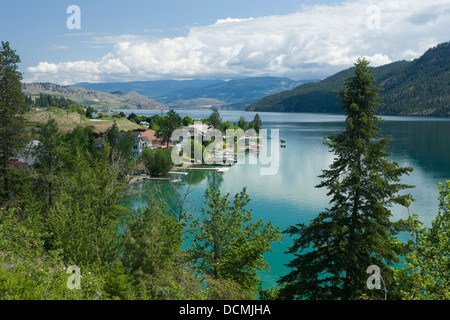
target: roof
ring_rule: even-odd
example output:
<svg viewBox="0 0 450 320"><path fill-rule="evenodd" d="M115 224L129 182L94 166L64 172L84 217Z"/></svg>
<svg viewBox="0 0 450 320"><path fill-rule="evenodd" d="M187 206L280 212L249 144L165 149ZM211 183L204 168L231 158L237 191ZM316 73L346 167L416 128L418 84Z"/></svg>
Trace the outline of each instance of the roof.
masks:
<svg viewBox="0 0 450 320"><path fill-rule="evenodd" d="M147 130L143 132L141 132L141 137L143 137L153 141L153 140L157 140L158 138L156 136L156 131L150 129L148 130Z"/></svg>

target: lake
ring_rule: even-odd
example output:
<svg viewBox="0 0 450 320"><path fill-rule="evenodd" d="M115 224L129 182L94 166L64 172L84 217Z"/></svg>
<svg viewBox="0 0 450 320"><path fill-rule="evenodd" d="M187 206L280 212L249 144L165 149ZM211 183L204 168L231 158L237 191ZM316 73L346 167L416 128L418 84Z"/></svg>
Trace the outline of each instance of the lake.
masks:
<svg viewBox="0 0 450 320"><path fill-rule="evenodd" d="M317 176L333 162L333 156L323 144L323 137L341 132L344 128L344 116L328 114L272 113L260 112L263 126L270 133L272 129L278 129L280 138L286 140L286 148L279 148L279 171L273 175L261 175L261 164L255 159L258 164L252 164L251 159L254 155L247 155L245 163L232 166L228 172L190 172L187 179L193 187L193 192L189 196L189 207L193 212L202 206L204 191L209 187L215 186L221 190L222 194L228 193L232 196L246 187L251 200L248 207L252 209L254 219L269 221L284 230L291 225L308 222L329 205L325 189L314 188L321 181ZM386 121L380 125L382 134L392 135L390 146L391 160L398 162L402 166L412 166L415 170L408 176L404 176L402 182L416 186L408 191L416 200L410 207L411 212L418 214L420 220L429 226L437 212L437 190L436 183L450 179L450 118L405 117L381 117ZM293 240L286 236L280 244L274 244L271 251L264 256L272 269L259 273L264 289L275 285L280 276L284 275L290 270L284 266L293 258L284 253ZM134 208L145 205L147 191L156 186L165 194L174 194L173 183L150 181L134 185L132 189L139 189L145 192L133 195L126 199L127 205ZM220 112L223 121L237 122L240 116L244 116L248 121L253 119L255 112L224 110ZM211 110L176 110L182 117L188 115L195 119L206 118L211 114ZM392 207L393 220L407 218L408 210L402 207ZM146 115L159 114L160 111L133 111L137 115ZM186 182L180 188L179 193L187 190L188 186ZM267 149L274 140L268 140ZM132 111L122 110L126 113Z"/></svg>

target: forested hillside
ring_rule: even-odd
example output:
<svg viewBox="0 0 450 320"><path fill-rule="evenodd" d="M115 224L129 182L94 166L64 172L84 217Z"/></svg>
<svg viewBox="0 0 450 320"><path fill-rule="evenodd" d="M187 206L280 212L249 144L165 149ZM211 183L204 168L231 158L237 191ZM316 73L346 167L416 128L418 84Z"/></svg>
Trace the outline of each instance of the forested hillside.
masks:
<svg viewBox="0 0 450 320"><path fill-rule="evenodd" d="M422 57L409 62L401 61L374 68L374 77L383 89L379 94L383 99L384 105L377 110L382 114L389 115L419 115L450 116L450 43L446 42L428 50ZM342 90L344 79L348 78L354 71L352 67L319 82L303 84L291 90L287 90L280 93L268 96L249 106L246 110L257 111L303 112L317 112L338 113L342 112L339 104L340 100L335 96L334 91Z"/></svg>

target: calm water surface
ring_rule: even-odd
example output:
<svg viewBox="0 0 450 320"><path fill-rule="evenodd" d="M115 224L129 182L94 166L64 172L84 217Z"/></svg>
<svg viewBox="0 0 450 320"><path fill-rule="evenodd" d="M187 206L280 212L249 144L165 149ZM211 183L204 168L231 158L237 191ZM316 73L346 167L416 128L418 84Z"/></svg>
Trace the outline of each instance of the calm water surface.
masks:
<svg viewBox="0 0 450 320"><path fill-rule="evenodd" d="M286 140L286 147L279 150L279 171L274 175L260 175L261 164L251 164L250 158L256 155L248 155L244 164L234 165L227 173L207 172L190 172L184 184L179 186L180 193L187 189L187 180L195 190L190 194L188 206L194 211L201 207L205 190L214 186L220 189L223 194L228 193L232 196L246 187L251 200L248 207L252 209L254 218L269 221L284 230L291 225L308 222L329 205L326 190L314 188L321 181L317 176L333 162L333 156L323 144L323 137L341 132L344 128L344 115L316 114L259 113L265 130L278 129L280 137ZM404 176L402 182L416 186L408 191L416 200L409 209L418 214L421 221L429 226L437 211L437 190L436 183L450 179L450 119L409 117L382 117L386 121L380 125L382 134L392 135L390 150L392 152L391 161L396 161L402 166L412 166L415 170L408 176ZM274 244L271 251L264 256L270 265L270 271L261 272L260 276L264 288L274 286L279 278L290 270L284 266L293 258L284 253L293 240L286 236L280 244ZM128 197L124 202L131 207L145 206L148 190L157 186L167 195L173 195L173 184L152 181L134 185L133 189L140 189L145 192ZM247 120L252 120L255 112L220 111L223 121L237 122L240 116L244 116ZM176 110L182 117L188 115L195 119L205 118L210 115L211 110ZM404 207L392 207L393 219L407 218L408 212ZM157 111L132 111L139 115L150 115L160 113Z"/></svg>

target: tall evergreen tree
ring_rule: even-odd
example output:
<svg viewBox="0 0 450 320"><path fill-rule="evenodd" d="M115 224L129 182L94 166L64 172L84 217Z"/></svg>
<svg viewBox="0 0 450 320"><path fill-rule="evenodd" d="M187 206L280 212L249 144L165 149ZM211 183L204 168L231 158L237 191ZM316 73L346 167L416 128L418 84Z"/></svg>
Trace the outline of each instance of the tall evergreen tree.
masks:
<svg viewBox="0 0 450 320"><path fill-rule="evenodd" d="M278 281L285 285L284 296L311 299L359 299L363 294L370 295L374 294L373 290L369 292L366 282L370 275L366 273L368 266L376 265L380 268L383 280L387 283L392 273L387 266L398 260L395 238L402 224L392 222L389 207L393 204L407 205L411 199L411 195L398 195L399 191L412 186L400 183L401 176L412 171L412 168L400 168L396 162L388 162L388 150L389 137L381 136L377 125L382 120L374 115L374 109L381 103L378 94L379 88L375 83L369 63L366 59L360 59L356 62L355 76L344 81L344 91L337 94L343 100L343 109L346 115L346 128L342 133L329 137L325 143L334 154L335 159L328 170L324 170L320 177L324 180L316 187L328 189L331 207L318 215L309 225L301 224L289 227L285 232L297 237L288 252L296 256L288 265L293 270Z"/></svg>
<svg viewBox="0 0 450 320"><path fill-rule="evenodd" d="M22 86L21 82L22 78L22 74L18 71L18 63L20 63L20 57L10 47L9 42L2 42L0 50L0 180L0 203L3 204L13 198L15 185L17 187L15 180L15 173L11 165L12 158L17 156L20 151L25 147L28 141L25 136L26 122L23 115L29 108L25 103L24 96L21 91Z"/></svg>
<svg viewBox="0 0 450 320"><path fill-rule="evenodd" d="M247 122L243 116L241 116L238 121L237 126L243 130L244 132L246 131L248 127L248 123Z"/></svg>
<svg viewBox="0 0 450 320"><path fill-rule="evenodd" d="M211 114L208 118L207 124L219 130L222 130L222 120L220 116L219 112L217 108L214 108L213 112Z"/></svg>
<svg viewBox="0 0 450 320"><path fill-rule="evenodd" d="M116 148L119 142L120 135L120 131L118 126L116 122L114 120L114 124L107 130L107 135L106 135L109 145L112 149Z"/></svg>
<svg viewBox="0 0 450 320"><path fill-rule="evenodd" d="M36 158L35 163L35 171L36 175L35 179L37 192L41 197L45 204L46 211L48 211L55 201L55 194L59 191L61 182L61 172L64 161L64 155L67 149L63 140L63 134L59 129L55 119L49 119L46 123L38 124L38 136L39 144L36 148L35 153Z"/></svg>
<svg viewBox="0 0 450 320"><path fill-rule="evenodd" d="M256 113L255 117L254 115L253 123L253 127L258 134L262 127L262 121L258 113Z"/></svg>

